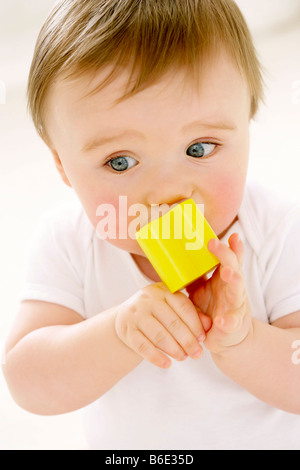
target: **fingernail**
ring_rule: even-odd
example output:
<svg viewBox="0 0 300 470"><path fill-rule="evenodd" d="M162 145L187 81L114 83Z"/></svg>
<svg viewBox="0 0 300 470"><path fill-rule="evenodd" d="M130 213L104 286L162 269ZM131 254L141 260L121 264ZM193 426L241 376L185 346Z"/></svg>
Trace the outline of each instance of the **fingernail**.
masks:
<svg viewBox="0 0 300 470"><path fill-rule="evenodd" d="M198 338L197 336L197 340L200 344L201 343L206 339L206 336L207 335L204 334L200 335Z"/></svg>
<svg viewBox="0 0 300 470"><path fill-rule="evenodd" d="M202 350L198 350L198 351L194 353L192 357L195 358L199 358L202 354Z"/></svg>
<svg viewBox="0 0 300 470"><path fill-rule="evenodd" d="M218 246L219 240L220 239L214 238L209 241L209 242L212 247L213 248Z"/></svg>

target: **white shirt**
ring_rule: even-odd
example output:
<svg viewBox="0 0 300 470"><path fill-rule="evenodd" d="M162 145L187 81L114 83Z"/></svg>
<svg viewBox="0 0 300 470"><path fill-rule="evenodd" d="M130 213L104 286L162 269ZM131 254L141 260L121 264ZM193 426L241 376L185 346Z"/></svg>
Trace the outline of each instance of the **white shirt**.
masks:
<svg viewBox="0 0 300 470"><path fill-rule="evenodd" d="M143 449L202 450L286 449L300 449L300 417L274 408L260 401L220 372L207 352L198 360L187 359L184 363L173 360L171 368L166 371L144 361L98 400L85 409L87 438L91 449ZM130 254L99 238L79 203L73 201L43 215L30 247L20 300L33 299L60 304L74 310L87 319L123 302L139 290L152 282L138 268ZM222 240L226 242L232 233L238 232L245 245L244 272L248 294L254 317L269 324L277 319L300 309L300 206L279 201L255 183L248 183L237 221ZM291 360L294 351L291 344Z"/></svg>

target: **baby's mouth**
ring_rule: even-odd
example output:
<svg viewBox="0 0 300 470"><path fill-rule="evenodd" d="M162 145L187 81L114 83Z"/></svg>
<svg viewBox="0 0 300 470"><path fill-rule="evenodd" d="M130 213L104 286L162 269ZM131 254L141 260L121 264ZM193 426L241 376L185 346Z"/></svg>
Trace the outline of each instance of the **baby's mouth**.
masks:
<svg viewBox="0 0 300 470"><path fill-rule="evenodd" d="M147 211L140 213L139 220L140 229L146 225L152 222L157 219L161 218L173 209L178 205L188 200L187 198L176 201L175 203L169 203L171 204L166 203L160 204L159 203L155 204L155 203L151 204L147 207Z"/></svg>
<svg viewBox="0 0 300 470"><path fill-rule="evenodd" d="M169 203L157 204L150 204L150 216L148 222L152 222L154 220L158 219L158 218L163 216L176 206L187 200L187 198L176 201L176 203L172 203L168 204Z"/></svg>
<svg viewBox="0 0 300 470"><path fill-rule="evenodd" d="M167 204L151 204L147 209L147 210L140 214L139 220L140 224L140 228L141 228L159 218L169 212L170 208L171 207Z"/></svg>

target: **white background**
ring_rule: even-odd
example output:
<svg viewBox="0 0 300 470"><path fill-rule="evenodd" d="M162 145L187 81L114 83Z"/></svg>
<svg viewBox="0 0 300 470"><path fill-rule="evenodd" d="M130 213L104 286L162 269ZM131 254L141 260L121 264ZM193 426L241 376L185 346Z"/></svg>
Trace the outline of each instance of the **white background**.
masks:
<svg viewBox="0 0 300 470"><path fill-rule="evenodd" d="M36 38L44 20L53 4L54 0L0 0L0 215L1 219L0 246L0 348L3 349L4 342L18 307L17 299L25 257L26 248L39 216L48 209L74 197L72 190L63 185L53 165L49 151L38 137L26 112L26 82ZM275 191L283 197L300 201L299 173L300 169L300 0L238 0L239 4L251 28L259 56L267 71L266 105L262 107L256 120L251 125L252 142L249 175ZM0 371L0 449L85 449L86 445L82 433L80 412L56 417L42 417L32 415L18 408L10 396ZM6 88L6 103L2 105L1 90L4 83Z"/></svg>

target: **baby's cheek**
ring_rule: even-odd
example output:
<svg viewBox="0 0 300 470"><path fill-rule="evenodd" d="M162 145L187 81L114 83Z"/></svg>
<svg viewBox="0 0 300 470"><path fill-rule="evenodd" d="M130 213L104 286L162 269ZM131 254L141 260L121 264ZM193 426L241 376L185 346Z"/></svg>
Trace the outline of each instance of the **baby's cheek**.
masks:
<svg viewBox="0 0 300 470"><path fill-rule="evenodd" d="M132 205L128 197L124 196L117 196L112 197L108 195L105 199L103 196L92 204L93 210L90 216L93 226L99 231L105 235L107 239L111 238L115 240L121 239L122 240L131 239L135 240L135 231L140 228L139 223L141 220L143 226L147 221L147 211L146 207L140 212L135 210L135 205Z"/></svg>
<svg viewBox="0 0 300 470"><path fill-rule="evenodd" d="M118 248L133 253L142 255L142 252L135 238L136 230L140 228L139 226L140 217L134 216L129 216L128 213L130 210L130 201L117 197L111 197L106 199L102 199L98 204L94 204L93 214L91 214L90 218L99 238L105 240Z"/></svg>
<svg viewBox="0 0 300 470"><path fill-rule="evenodd" d="M96 228L102 225L103 227L107 226L112 234L113 229L117 230L119 222L119 202L117 198L111 197L105 197L101 197L93 201L91 205L92 209L91 217L93 225Z"/></svg>
<svg viewBox="0 0 300 470"><path fill-rule="evenodd" d="M235 178L229 177L223 177L218 179L215 189L216 199L223 207L229 209L235 207L238 202L240 198L240 194L241 190L240 186Z"/></svg>
<svg viewBox="0 0 300 470"><path fill-rule="evenodd" d="M216 230L220 233L226 229L229 226L236 216L239 210L242 201L244 189L244 181L236 177L230 177L232 176L224 177L215 180L214 195L214 214L213 219L215 219Z"/></svg>

